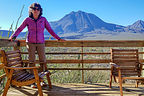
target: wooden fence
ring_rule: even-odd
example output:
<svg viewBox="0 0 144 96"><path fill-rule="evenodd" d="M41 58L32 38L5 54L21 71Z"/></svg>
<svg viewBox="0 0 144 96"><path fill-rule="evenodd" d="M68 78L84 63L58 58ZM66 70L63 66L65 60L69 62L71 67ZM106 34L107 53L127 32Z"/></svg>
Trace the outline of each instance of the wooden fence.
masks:
<svg viewBox="0 0 144 96"><path fill-rule="evenodd" d="M109 63L110 61L110 51L103 51L101 52L97 51L97 49L101 49L108 48L106 49L110 50L110 48L139 48L139 55L141 55L141 56L140 60L143 64L144 60L143 56L144 52L143 48L144 46L144 40L134 40L136 41L129 40L125 41L119 40L115 41L117 40L81 40L73 41L75 40L62 41L50 40L46 40L45 44L46 46L46 48L77 48L80 50L75 52L70 52L66 50L67 51L59 52L54 52L52 51L46 52L46 55L61 55L59 56L68 55L78 55L81 57L78 59L70 59L72 58L65 59L61 59L55 58L51 59L47 59L47 64L51 63L53 64L57 63L58 64L65 64L63 63L70 64L81 64L81 68L47 68L50 70L81 70L82 72L82 82L84 82L84 70L110 70L110 68L86 68L85 69L84 64L89 64L100 63L98 64L105 63ZM14 49L21 49L21 47L25 47L26 45L26 44L25 40L19 40L19 43L15 42L17 43L12 42L8 44L7 45L15 45ZM87 59L86 55L90 55L95 56L95 55L102 56L106 56L109 58L97 58ZM2 44L0 40L0 45L1 43L0 48L1 47L7 46L4 44ZM93 51L85 51L89 49L90 48L94 48ZM22 54L28 54L28 52L22 52ZM3 68L3 65L0 65L0 68ZM28 60L24 60L24 62L28 62ZM0 78L3 78L3 76L0 76ZM15 46L18 44L20 46ZM38 59L36 62L38 63ZM12 43L14 44L11 44Z"/></svg>

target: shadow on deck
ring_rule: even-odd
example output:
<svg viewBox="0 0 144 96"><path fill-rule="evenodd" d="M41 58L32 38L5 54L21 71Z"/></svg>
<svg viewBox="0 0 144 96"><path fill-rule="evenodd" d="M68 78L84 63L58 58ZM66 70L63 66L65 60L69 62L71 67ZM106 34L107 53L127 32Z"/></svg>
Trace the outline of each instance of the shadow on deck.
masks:
<svg viewBox="0 0 144 96"><path fill-rule="evenodd" d="M69 83L67 84L53 84L53 87L54 88L50 89L47 87L43 87L43 90L44 96L120 96L120 95L118 84L113 84L112 90L111 88L109 88L108 84L99 84L101 83L90 85L92 84L81 84L73 83ZM25 86L21 88L13 87L11 87L8 92L7 96L38 96L38 92L36 87L36 89L26 86ZM134 84L124 84L123 87L124 85L123 92L124 92L124 96L144 96L144 85L141 85L137 88L136 89Z"/></svg>

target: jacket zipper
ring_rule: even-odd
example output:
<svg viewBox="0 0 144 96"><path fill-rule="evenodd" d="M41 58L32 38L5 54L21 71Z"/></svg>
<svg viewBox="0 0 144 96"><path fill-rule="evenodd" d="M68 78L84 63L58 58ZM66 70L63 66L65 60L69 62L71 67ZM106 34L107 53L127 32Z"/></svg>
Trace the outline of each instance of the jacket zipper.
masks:
<svg viewBox="0 0 144 96"><path fill-rule="evenodd" d="M36 25L36 44L37 42L37 21L35 21Z"/></svg>
<svg viewBox="0 0 144 96"><path fill-rule="evenodd" d="M36 25L36 44L37 42L37 23L39 19L39 18L35 21Z"/></svg>

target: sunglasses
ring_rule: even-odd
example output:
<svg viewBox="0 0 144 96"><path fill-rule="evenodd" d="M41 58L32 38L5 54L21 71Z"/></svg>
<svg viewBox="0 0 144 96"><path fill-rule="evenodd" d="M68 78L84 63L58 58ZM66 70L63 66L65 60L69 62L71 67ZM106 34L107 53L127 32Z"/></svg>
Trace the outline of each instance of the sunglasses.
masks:
<svg viewBox="0 0 144 96"><path fill-rule="evenodd" d="M35 10L40 11L40 8L31 8L35 11L37 11Z"/></svg>

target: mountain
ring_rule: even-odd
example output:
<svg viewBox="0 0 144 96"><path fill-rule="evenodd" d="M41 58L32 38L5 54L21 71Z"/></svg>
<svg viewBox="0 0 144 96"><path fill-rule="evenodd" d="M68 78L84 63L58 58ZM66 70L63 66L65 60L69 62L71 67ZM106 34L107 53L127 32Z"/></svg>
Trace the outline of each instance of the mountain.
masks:
<svg viewBox="0 0 144 96"><path fill-rule="evenodd" d="M79 11L75 12L73 11L68 14L67 13L64 17L57 21L51 22L50 23L50 24L52 28L55 32L57 34L61 37L65 39L99 39L99 38L102 39L111 39L114 35L117 40L117 37L115 36L121 35L123 37L127 38L129 34L132 37L134 37L135 34L138 34L137 37L139 36L143 36L142 33L144 33L144 21L140 20L137 21L131 25L127 26L118 25L116 24L108 23L104 21L95 15L90 13L88 13L81 11ZM8 30L0 30L0 36L2 32L2 35L6 37L7 37ZM19 36L19 38L25 38L26 32L21 32ZM49 39L50 35L45 29L45 39ZM105 37L107 35L110 37ZM101 37L99 36L103 36L105 36L103 37ZM121 37L118 38L122 39Z"/></svg>
<svg viewBox="0 0 144 96"><path fill-rule="evenodd" d="M9 32L8 30L0 30L0 36L5 37L6 37L6 38L11 36L12 35L12 31ZM18 38L25 38L26 34L26 32L21 32L18 36Z"/></svg>
<svg viewBox="0 0 144 96"><path fill-rule="evenodd" d="M65 38L68 39L81 39L85 38L89 36L92 38L95 37L96 37L97 34L101 34L106 35L106 34L117 35L121 33L121 32L138 33L144 33L143 27L144 25L142 20L140 20L131 25L127 26L118 25L116 24L108 23L104 21L95 15L90 13L87 13L82 11L78 11L76 12L72 11L72 12L66 15L61 19L57 21L53 22L50 22L50 23L52 27L55 32L60 34L60 36ZM93 36L91 37L90 34L91 35Z"/></svg>
<svg viewBox="0 0 144 96"><path fill-rule="evenodd" d="M144 21L140 20L137 21L131 25L127 26L125 29L126 32L141 33L144 33Z"/></svg>
<svg viewBox="0 0 144 96"><path fill-rule="evenodd" d="M7 38L11 36L12 35L12 31L9 32L8 30L0 30L0 37L3 36L1 37ZM21 39L25 39L26 35L26 32L21 32L18 36L17 38ZM45 38L48 39L49 39L50 35L46 30L44 33ZM54 39L53 37L52 39ZM9 34L9 35L8 36L8 34Z"/></svg>
<svg viewBox="0 0 144 96"><path fill-rule="evenodd" d="M98 17L93 14L84 12L83 11L79 11L77 12L72 12L69 14L68 14L58 21L54 22L52 22L50 23L52 27L55 30L53 31L65 33L78 32L89 32L99 29L113 31L124 30L122 29L126 27L114 24L108 23L107 23L102 20Z"/></svg>

